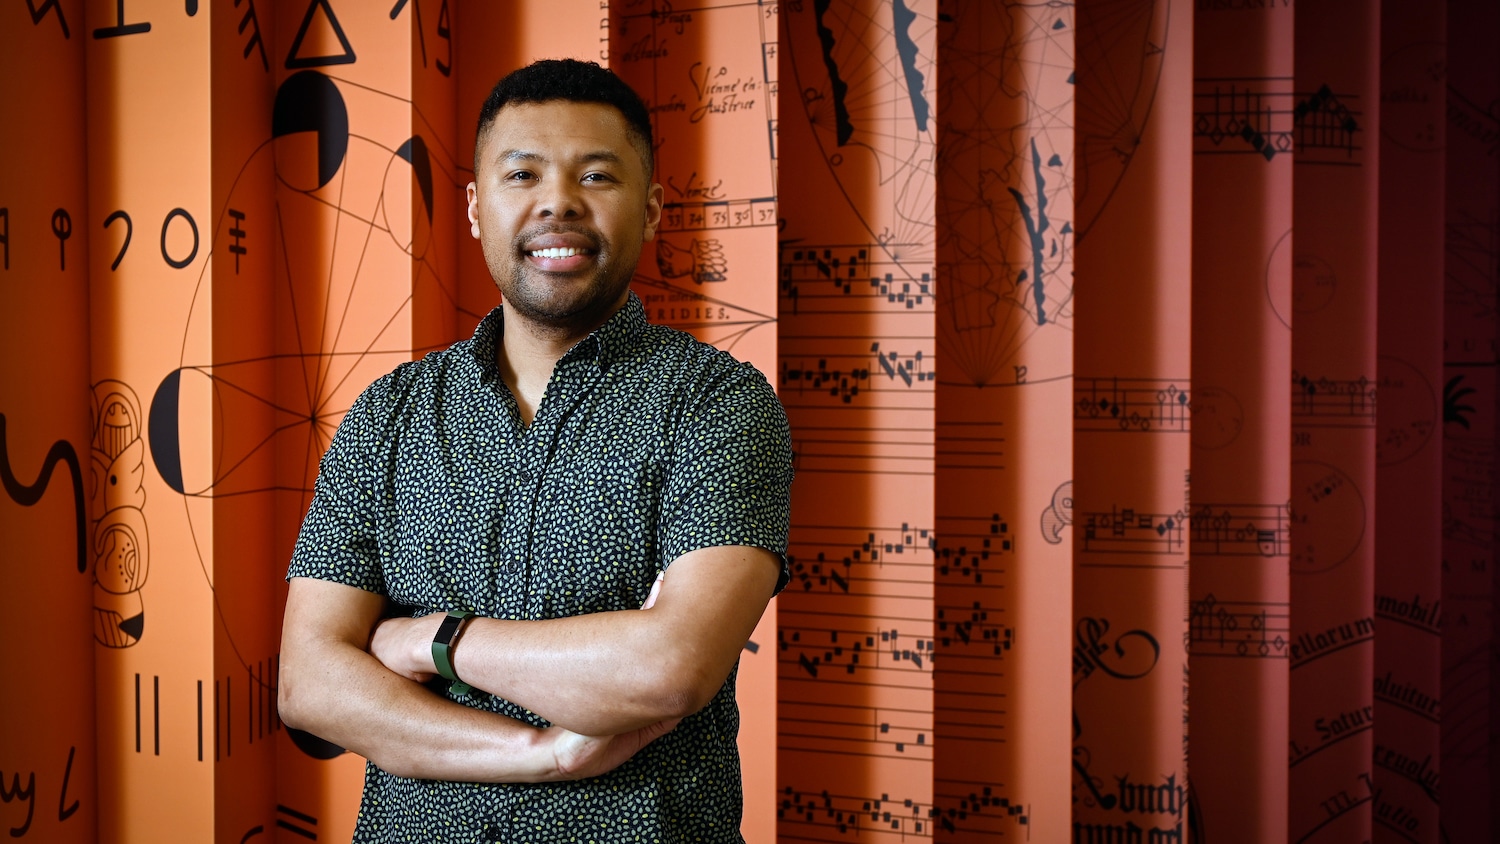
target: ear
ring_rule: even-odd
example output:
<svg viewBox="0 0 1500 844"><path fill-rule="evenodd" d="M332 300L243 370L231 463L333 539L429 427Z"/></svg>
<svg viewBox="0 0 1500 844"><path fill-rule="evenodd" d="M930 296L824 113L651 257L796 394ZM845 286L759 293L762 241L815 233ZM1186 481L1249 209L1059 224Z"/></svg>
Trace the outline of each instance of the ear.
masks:
<svg viewBox="0 0 1500 844"><path fill-rule="evenodd" d="M662 185L658 183L652 183L648 190L645 213L644 242L653 240L661 222L664 200L664 190Z"/></svg>
<svg viewBox="0 0 1500 844"><path fill-rule="evenodd" d="M471 236L475 239L480 239L480 233L477 206L477 187L476 182L472 181L466 185L467 211L467 215L471 225Z"/></svg>

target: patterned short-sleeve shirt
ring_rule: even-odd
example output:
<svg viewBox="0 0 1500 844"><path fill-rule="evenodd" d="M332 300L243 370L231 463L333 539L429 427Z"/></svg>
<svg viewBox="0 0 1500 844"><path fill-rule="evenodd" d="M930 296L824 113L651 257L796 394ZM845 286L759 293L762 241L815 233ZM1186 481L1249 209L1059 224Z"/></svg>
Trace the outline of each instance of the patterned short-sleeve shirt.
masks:
<svg viewBox="0 0 1500 844"><path fill-rule="evenodd" d="M298 539L288 575L326 579L382 594L421 613L463 608L494 619L537 620L640 607L659 572L689 550L740 544L768 549L782 557L784 586L791 471L790 438L784 411L761 373L685 333L647 323L641 302L631 293L626 307L559 360L532 424L523 426L515 399L498 375L495 353L504 324L499 307L482 321L473 338L399 367L366 390L349 410L321 464L312 505ZM742 792L736 740L739 720L732 673L710 704L620 767L600 777L570 783L489 785L408 779L368 765L355 842L739 842ZM476 690L462 696L444 691L453 700L541 727L548 722L505 699Z"/></svg>

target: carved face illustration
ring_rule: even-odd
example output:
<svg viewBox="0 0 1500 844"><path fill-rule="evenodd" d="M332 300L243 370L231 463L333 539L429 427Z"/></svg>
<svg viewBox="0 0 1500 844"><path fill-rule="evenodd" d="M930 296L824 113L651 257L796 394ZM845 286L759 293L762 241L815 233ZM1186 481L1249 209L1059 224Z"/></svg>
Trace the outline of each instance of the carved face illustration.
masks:
<svg viewBox="0 0 1500 844"><path fill-rule="evenodd" d="M111 394L106 397L101 405L95 447L112 459L116 457L133 441L140 436L140 428L138 414L123 396L116 394Z"/></svg>

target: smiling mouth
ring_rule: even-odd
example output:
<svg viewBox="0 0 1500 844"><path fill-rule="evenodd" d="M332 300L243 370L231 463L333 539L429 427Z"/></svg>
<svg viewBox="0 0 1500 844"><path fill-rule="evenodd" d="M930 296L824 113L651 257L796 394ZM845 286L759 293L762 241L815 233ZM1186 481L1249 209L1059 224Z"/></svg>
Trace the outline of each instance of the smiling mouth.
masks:
<svg viewBox="0 0 1500 844"><path fill-rule="evenodd" d="M590 250L568 247L560 248L548 248L529 251L525 253L528 257L554 259L568 258L580 255L590 254Z"/></svg>

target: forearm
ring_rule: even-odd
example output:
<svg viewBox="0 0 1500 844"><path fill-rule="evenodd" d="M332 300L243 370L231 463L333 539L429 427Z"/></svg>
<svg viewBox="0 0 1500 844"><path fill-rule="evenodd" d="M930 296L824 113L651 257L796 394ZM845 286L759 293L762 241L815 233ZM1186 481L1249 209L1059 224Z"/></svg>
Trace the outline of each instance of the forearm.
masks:
<svg viewBox="0 0 1500 844"><path fill-rule="evenodd" d="M700 690L722 684L726 671L715 678L703 676L704 667L682 643L664 643L654 609L591 614L543 621L520 622L480 618L473 619L454 653L454 671L467 683L510 700L567 729L590 735L617 734L663 720L685 717L708 703Z"/></svg>
<svg viewBox="0 0 1500 844"><path fill-rule="evenodd" d="M512 701L569 730L589 735L617 734L659 721L682 718L705 706L722 687L774 590L780 561L758 547L721 546L690 552L675 561L660 588L641 610L607 612L538 621L472 618L450 654L455 671L464 682ZM435 671L430 647L444 616L433 614L417 618L387 620L377 629L371 647L382 663L404 677L420 678Z"/></svg>
<svg viewBox="0 0 1500 844"><path fill-rule="evenodd" d="M421 685L392 673L366 652L341 642L300 642L283 653L280 683L280 711L284 722L352 750L395 775L416 778L487 782L534 782L565 778L557 771L547 734L508 717L469 708L442 698Z"/></svg>

